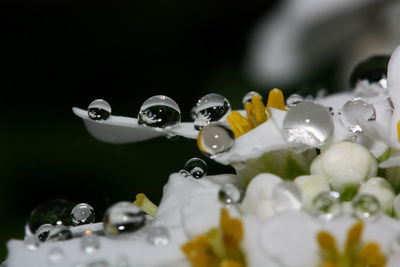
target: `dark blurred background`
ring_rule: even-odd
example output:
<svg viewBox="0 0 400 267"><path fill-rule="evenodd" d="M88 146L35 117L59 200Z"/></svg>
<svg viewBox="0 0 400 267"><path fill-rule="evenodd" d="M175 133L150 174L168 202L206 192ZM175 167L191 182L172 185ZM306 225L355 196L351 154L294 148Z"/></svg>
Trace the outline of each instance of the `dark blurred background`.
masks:
<svg viewBox="0 0 400 267"><path fill-rule="evenodd" d="M0 262L6 257L6 241L11 238L23 239L25 222L34 207L49 199L61 197L77 202L89 202L97 211L97 220L101 220L104 210L112 203L121 200L134 200L136 194L143 192L156 203L160 200L162 189L170 173L180 170L187 159L195 156L205 158L198 151L195 141L182 139L172 141L162 138L139 143L116 145L99 142L89 135L80 119L74 116L71 109L74 105L85 109L93 99L102 98L111 103L113 114L136 117L141 103L152 95L163 94L170 96L179 104L184 121L190 121L189 111L199 97L211 92L222 94L230 100L233 108L241 108L241 100L246 91L255 90L264 94L277 85L260 86L250 81L244 74L243 67L249 34L255 23L278 5L278 1L255 1L251 3L220 1L147 1L143 0L121 1L95 1L3 0L0 4L1 45L0 58L0 86L2 93L0 97L2 122L0 128L0 212ZM285 88L285 96L300 88L308 88L304 93L312 93L313 84L324 84L328 89L334 87L335 62L329 62L316 73L291 87ZM211 174L231 172L231 168L219 166L207 159Z"/></svg>

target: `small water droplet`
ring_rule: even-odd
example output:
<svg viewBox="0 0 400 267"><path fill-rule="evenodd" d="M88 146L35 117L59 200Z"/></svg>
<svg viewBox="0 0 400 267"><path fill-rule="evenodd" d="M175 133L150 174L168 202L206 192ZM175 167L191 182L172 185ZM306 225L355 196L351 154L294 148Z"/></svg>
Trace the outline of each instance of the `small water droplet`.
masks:
<svg viewBox="0 0 400 267"><path fill-rule="evenodd" d="M95 220L95 211L91 205L85 203L82 203L78 204L72 209L71 214L72 221L74 225L79 225L93 223Z"/></svg>
<svg viewBox="0 0 400 267"><path fill-rule="evenodd" d="M200 150L213 158L216 154L225 152L229 150L233 146L234 142L234 135L231 129L230 129L221 123L211 123L203 128L200 132L197 139Z"/></svg>
<svg viewBox="0 0 400 267"><path fill-rule="evenodd" d="M54 227L53 225L49 224L43 224L36 230L35 235L36 236L37 236L39 240L43 242L45 241L49 238L50 232Z"/></svg>
<svg viewBox="0 0 400 267"><path fill-rule="evenodd" d="M366 60L362 61L356 66L352 72L350 79L350 84L351 88L355 88L359 82L365 81L369 85L374 84L382 88L387 88L387 79L386 77L387 73L387 69L390 56L386 55L378 55L380 56L375 56L367 58Z"/></svg>
<svg viewBox="0 0 400 267"><path fill-rule="evenodd" d="M179 124L181 119L181 115L179 107L176 102L172 99L166 96L160 95L156 95L146 100L142 105L139 112L138 119L138 123L146 126L160 128L171 129L177 127Z"/></svg>
<svg viewBox="0 0 400 267"><path fill-rule="evenodd" d="M286 105L288 108L292 108L298 104L299 103L305 100L299 95L297 94L293 94L289 96L286 100Z"/></svg>
<svg viewBox="0 0 400 267"><path fill-rule="evenodd" d="M230 183L228 183L223 185L222 185L218 193L218 198L221 203L226 204L235 204L239 203L242 197L242 194L240 190L234 185Z"/></svg>
<svg viewBox="0 0 400 267"><path fill-rule="evenodd" d="M207 174L208 167L205 161L199 158L192 158L185 163L184 168L185 171L194 178L198 179L201 178Z"/></svg>
<svg viewBox="0 0 400 267"><path fill-rule="evenodd" d="M93 234L88 234L90 235L84 235L81 239L81 245L80 243L81 250L87 254L92 254L96 253L99 250L100 246L100 241L97 235Z"/></svg>
<svg viewBox="0 0 400 267"><path fill-rule="evenodd" d="M252 97L255 95L261 96L260 97L262 100L262 96L259 93L254 91L251 91L249 92L243 97L242 102L244 106L247 102L251 102Z"/></svg>
<svg viewBox="0 0 400 267"><path fill-rule="evenodd" d="M72 238L72 234L68 227L63 225L55 225L50 231L48 238L48 240L55 241L62 241L67 240Z"/></svg>
<svg viewBox="0 0 400 267"><path fill-rule="evenodd" d="M341 214L342 210L342 206L340 200L340 194L337 192L332 191L330 192L323 192L317 195L314 199L312 203L312 211L315 216L319 218L321 218L328 221Z"/></svg>
<svg viewBox="0 0 400 267"><path fill-rule="evenodd" d="M109 103L104 100L100 99L97 99L90 103L88 109L88 115L90 119L97 121L101 121L106 120L110 117L111 113L111 107Z"/></svg>
<svg viewBox="0 0 400 267"><path fill-rule="evenodd" d="M376 197L367 194L363 194L358 196L354 199L352 203L353 209L353 213L355 217L361 220L371 220L376 218L380 213L380 206L379 202Z"/></svg>
<svg viewBox="0 0 400 267"><path fill-rule="evenodd" d="M25 235L24 242L25 248L32 251L37 249L39 247L40 243L40 242L37 236L33 235L27 235L26 237Z"/></svg>
<svg viewBox="0 0 400 267"><path fill-rule="evenodd" d="M315 103L304 101L289 109L283 121L283 127L287 141L305 145L311 147L319 147L327 142L333 131L333 124L332 117L326 107Z"/></svg>
<svg viewBox="0 0 400 267"><path fill-rule="evenodd" d="M157 246L164 246L168 245L170 239L170 235L168 230L166 227L162 226L153 226L148 229L147 241L151 244Z"/></svg>
<svg viewBox="0 0 400 267"><path fill-rule="evenodd" d="M193 112L196 119L203 119L209 121L218 121L231 110L230 102L223 96L218 94L212 93L213 94L208 94L199 99L193 109Z"/></svg>
<svg viewBox="0 0 400 267"><path fill-rule="evenodd" d="M109 207L105 213L104 220L103 219L104 229L105 233L109 236L117 236L121 234L130 233L136 231L142 227L145 223L145 214L140 208L133 204L129 202L123 201L124 202L119 202Z"/></svg>
<svg viewBox="0 0 400 267"><path fill-rule="evenodd" d="M53 247L49 249L48 253L47 258L49 262L54 264L59 263L63 260L65 256L63 250L61 248L57 247Z"/></svg>
<svg viewBox="0 0 400 267"><path fill-rule="evenodd" d="M274 208L276 212L282 212L290 210L298 210L302 207L301 198L302 200L301 192L298 186L292 182L284 181L278 184L274 189L273 192Z"/></svg>
<svg viewBox="0 0 400 267"><path fill-rule="evenodd" d="M341 120L343 124L350 132L355 133L362 133L362 128L359 124L366 121L374 121L376 118L376 112L374 106L366 100L359 98L355 98L346 102L343 107L341 111Z"/></svg>

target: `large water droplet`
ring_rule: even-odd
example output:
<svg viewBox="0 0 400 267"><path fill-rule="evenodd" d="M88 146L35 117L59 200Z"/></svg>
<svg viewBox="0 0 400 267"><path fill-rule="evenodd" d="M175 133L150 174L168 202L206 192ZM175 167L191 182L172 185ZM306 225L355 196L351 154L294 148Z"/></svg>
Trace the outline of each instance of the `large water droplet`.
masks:
<svg viewBox="0 0 400 267"><path fill-rule="evenodd" d="M330 220L337 216L341 214L342 210L342 208L340 200L340 194L337 192L330 191L332 192L323 192L317 195L314 199L312 203L312 210L313 214L319 218L325 219L326 220Z"/></svg>
<svg viewBox="0 0 400 267"><path fill-rule="evenodd" d="M283 126L285 135L288 141L305 145L309 147L319 147L326 143L332 134L334 127L331 115L326 107L315 103L304 101L289 109L283 121Z"/></svg>
<svg viewBox="0 0 400 267"><path fill-rule="evenodd" d="M65 256L63 250L61 248L57 247L53 247L49 249L47 257L48 261L53 264L59 263L63 260Z"/></svg>
<svg viewBox="0 0 400 267"><path fill-rule="evenodd" d="M366 100L359 98L355 98L346 102L343 107L341 111L341 120L343 124L350 132L355 133L362 133L362 127L360 126L360 122L370 121L374 121L376 118L376 112L374 106Z"/></svg>
<svg viewBox="0 0 400 267"><path fill-rule="evenodd" d="M208 121L217 121L221 119L224 115L228 113L231 109L229 101L223 96L218 94L213 93L204 96L198 100L193 110L194 115L196 119L204 119Z"/></svg>
<svg viewBox="0 0 400 267"><path fill-rule="evenodd" d="M302 199L301 192L298 186L292 182L284 181L275 186L273 191L274 209L278 212L282 212L290 210L299 210L302 205Z"/></svg>
<svg viewBox="0 0 400 267"><path fill-rule="evenodd" d="M387 73L387 69L390 56L386 55L380 55L378 56L374 56L367 59L359 63L354 69L351 75L350 80L350 84L351 88L358 86L358 83L363 81L368 85L373 84L382 88L387 88L387 79L386 77Z"/></svg>
<svg viewBox="0 0 400 267"><path fill-rule="evenodd" d="M55 225L50 231L48 238L48 240L55 241L62 241L67 240L72 238L72 234L68 227L63 225Z"/></svg>
<svg viewBox="0 0 400 267"><path fill-rule="evenodd" d="M49 224L42 224L35 232L35 236L37 236L39 240L43 242L47 240L49 238L50 232L54 227L53 225Z"/></svg>
<svg viewBox="0 0 400 267"><path fill-rule="evenodd" d="M28 250L35 250L39 247L40 243L40 242L37 236L33 235L27 235L26 237L25 235L24 242L25 248Z"/></svg>
<svg viewBox="0 0 400 267"><path fill-rule="evenodd" d="M197 140L198 146L200 150L213 158L216 154L225 152L229 150L233 146L234 142L234 135L231 129L230 129L221 123L211 123L202 129L199 134Z"/></svg>
<svg viewBox="0 0 400 267"><path fill-rule="evenodd" d="M100 247L100 241L97 235L93 234L89 234L84 236L81 238L81 245L80 243L81 250L87 254L92 254L98 251Z"/></svg>
<svg viewBox="0 0 400 267"><path fill-rule="evenodd" d="M111 114L111 107L109 103L104 100L100 99L97 99L90 103L88 109L88 114L89 118L96 121L100 121L105 120L109 118Z"/></svg>
<svg viewBox="0 0 400 267"><path fill-rule="evenodd" d="M235 204L239 203L242 197L242 194L240 190L234 185L230 183L229 183L222 185L218 193L218 198L222 204Z"/></svg>
<svg viewBox="0 0 400 267"><path fill-rule="evenodd" d="M103 219L104 229L105 233L109 236L117 236L121 234L130 233L135 231L141 228L145 223L145 215L143 211L138 207L132 203L123 201L124 202L119 202L109 207L105 213L104 220Z"/></svg>
<svg viewBox="0 0 400 267"><path fill-rule="evenodd" d="M208 167L205 161L199 158L192 158L185 163L183 171L188 175L192 176L192 177L197 179L201 178L207 174Z"/></svg>
<svg viewBox="0 0 400 267"><path fill-rule="evenodd" d="M147 241L151 244L157 246L165 246L169 243L170 237L170 236L169 232L167 228L163 226L153 226L148 229Z"/></svg>
<svg viewBox="0 0 400 267"><path fill-rule="evenodd" d="M151 97L144 102L141 107L138 116L138 123L151 127L170 129L178 126L181 119L181 115L180 110L176 102L170 98L166 96L160 95L155 96Z"/></svg>
<svg viewBox="0 0 400 267"><path fill-rule="evenodd" d="M305 100L301 96L297 94L293 94L289 96L286 100L286 105L288 108L292 108L298 104L299 103Z"/></svg>
<svg viewBox="0 0 400 267"><path fill-rule="evenodd" d="M243 97L242 102L244 106L247 102L251 102L253 96L256 95L260 96L261 100L262 98L262 97L259 93L254 91L251 91L249 92Z"/></svg>
<svg viewBox="0 0 400 267"><path fill-rule="evenodd" d="M72 221L74 225L80 225L84 224L93 223L95 220L95 211L91 205L85 203L81 203L77 205L72 209L71 214Z"/></svg>
<svg viewBox="0 0 400 267"><path fill-rule="evenodd" d="M353 213L355 217L361 220L371 220L376 218L380 213L380 206L379 202L376 197L367 194L363 194L358 196L354 199L352 203L353 209Z"/></svg>

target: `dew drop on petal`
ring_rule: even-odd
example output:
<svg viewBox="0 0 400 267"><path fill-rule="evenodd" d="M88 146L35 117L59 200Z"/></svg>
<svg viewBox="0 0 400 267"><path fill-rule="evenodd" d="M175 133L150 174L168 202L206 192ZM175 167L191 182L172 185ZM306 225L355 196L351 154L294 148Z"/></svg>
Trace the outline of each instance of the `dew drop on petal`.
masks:
<svg viewBox="0 0 400 267"><path fill-rule="evenodd" d="M143 211L138 207L132 203L126 201L122 201L115 204L108 208L105 214L103 222L104 228L105 233L109 236L117 236L121 234L127 233L131 233L141 228L145 223L145 215Z"/></svg>
<svg viewBox="0 0 400 267"><path fill-rule="evenodd" d="M331 115L326 107L312 102L304 101L289 109L284 119L283 124L284 131L287 141L305 145L311 147L319 147L326 143L332 134L334 126Z"/></svg>
<svg viewBox="0 0 400 267"><path fill-rule="evenodd" d="M206 154L213 158L216 154L225 152L229 150L233 146L234 142L234 135L231 129L221 123L210 123L200 131L197 140L198 145L201 151Z"/></svg>
<svg viewBox="0 0 400 267"><path fill-rule="evenodd" d="M254 91L249 91L251 92L245 93L247 94L243 97L242 102L244 106L247 102L251 102L252 97L255 95L261 96L260 97L262 100L262 96L259 93Z"/></svg>
<svg viewBox="0 0 400 267"><path fill-rule="evenodd" d="M302 205L302 199L301 192L298 186L292 182L286 181L282 181L274 188L273 192L274 208L276 212L282 212L290 210L299 210Z"/></svg>
<svg viewBox="0 0 400 267"><path fill-rule="evenodd" d="M106 120L110 117L111 113L111 107L109 103L104 100L100 99L97 99L90 103L88 109L88 115L90 119L97 121L101 121Z"/></svg>
<svg viewBox="0 0 400 267"><path fill-rule="evenodd" d="M164 246L168 245L170 239L170 235L168 230L166 227L162 226L151 226L148 230L147 240L151 245L158 246Z"/></svg>
<svg viewBox="0 0 400 267"><path fill-rule="evenodd" d="M292 108L298 104L299 103L305 100L301 96L297 94L293 94L289 96L286 100L286 105L288 108Z"/></svg>
<svg viewBox="0 0 400 267"><path fill-rule="evenodd" d="M49 262L54 264L59 263L63 260L65 256L63 250L61 248L57 247L53 247L49 249L48 253L47 258Z"/></svg>
<svg viewBox="0 0 400 267"><path fill-rule="evenodd" d="M184 167L184 171L185 171L191 176L194 178L198 179L201 178L207 174L208 167L205 161L199 158L192 158L185 163Z"/></svg>
<svg viewBox="0 0 400 267"><path fill-rule="evenodd" d="M81 238L81 242L80 245L82 251L87 254L91 254L95 253L99 250L100 246L100 242L99 237L95 234L87 234L89 235L85 235Z"/></svg>
<svg viewBox="0 0 400 267"><path fill-rule="evenodd" d="M212 93L213 94L208 94L199 99L193 109L193 114L196 119L203 119L209 121L218 121L228 113L231 109L229 101L223 96L218 94Z"/></svg>
<svg viewBox="0 0 400 267"><path fill-rule="evenodd" d="M37 236L39 240L43 242L45 241L49 238L50 232L54 227L53 225L49 224L43 224L36 230L35 235L36 236Z"/></svg>
<svg viewBox="0 0 400 267"><path fill-rule="evenodd" d="M379 202L376 197L373 196L368 194L363 194L358 196L353 200L352 205L353 209L353 213L355 217L361 220L371 220L376 218L380 213L380 206Z"/></svg>
<svg viewBox="0 0 400 267"><path fill-rule="evenodd" d="M340 200L340 194L337 192L332 191L330 192L323 192L317 195L314 199L312 203L312 212L316 217L321 218L325 220L330 220L338 216L342 213L342 206Z"/></svg>
<svg viewBox="0 0 400 267"><path fill-rule="evenodd" d="M26 235L24 239L24 245L27 250L35 250L39 247L40 243L40 242L37 236L33 235Z"/></svg>
<svg viewBox="0 0 400 267"><path fill-rule="evenodd" d="M141 107L138 116L138 123L150 127L170 129L177 127L179 124L181 119L181 115L179 107L176 102L172 99L166 96L160 95L155 96L151 97L144 102Z"/></svg>
<svg viewBox="0 0 400 267"><path fill-rule="evenodd" d="M362 133L362 127L360 126L360 122L370 121L374 121L376 118L376 112L374 106L366 100L359 98L354 98L354 99L347 101L344 105L341 111L341 120L343 124L350 132L355 133Z"/></svg>
<svg viewBox="0 0 400 267"><path fill-rule="evenodd" d="M242 197L242 192L234 185L230 183L229 183L222 185L218 193L218 198L221 203L226 204L235 204L239 203Z"/></svg>
<svg viewBox="0 0 400 267"><path fill-rule="evenodd" d="M94 208L90 205L85 203L81 203L79 204L78 204L72 209L71 214L72 221L74 225L79 225L93 223L95 220L95 212Z"/></svg>

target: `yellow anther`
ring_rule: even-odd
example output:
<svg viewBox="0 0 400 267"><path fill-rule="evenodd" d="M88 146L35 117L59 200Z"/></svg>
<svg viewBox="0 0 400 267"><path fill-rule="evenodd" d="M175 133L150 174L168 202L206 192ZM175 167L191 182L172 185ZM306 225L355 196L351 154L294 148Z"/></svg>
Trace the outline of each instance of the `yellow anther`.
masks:
<svg viewBox="0 0 400 267"><path fill-rule="evenodd" d="M225 245L225 247L229 250L237 250L239 247L239 245L243 238L244 234L243 226L241 220L229 217L229 213L226 208L222 208L221 210L221 214L220 227L222 229L223 235L223 241Z"/></svg>
<svg viewBox="0 0 400 267"><path fill-rule="evenodd" d="M255 123L255 126L257 126L267 121L268 119L265 108L264 104L262 102L260 95L257 94L252 97L252 114L254 118Z"/></svg>
<svg viewBox="0 0 400 267"><path fill-rule="evenodd" d="M136 200L132 203L134 204L140 208L143 211L149 215L154 217L157 211L157 206L148 199L143 193L140 193L136 195Z"/></svg>
<svg viewBox="0 0 400 267"><path fill-rule="evenodd" d="M397 125L397 129L398 139L400 142L400 121L398 121Z"/></svg>
<svg viewBox="0 0 400 267"><path fill-rule="evenodd" d="M248 102L246 102L245 107L247 118L248 122L252 129L255 128L255 123L252 118L254 117L252 113L253 113L253 107L252 103Z"/></svg>
<svg viewBox="0 0 400 267"><path fill-rule="evenodd" d="M324 231L322 231L318 233L317 238L318 243L321 250L326 251L335 251L336 249L336 241L334 237L328 232Z"/></svg>
<svg viewBox="0 0 400 267"><path fill-rule="evenodd" d="M360 258L365 264L367 266L381 267L385 266L386 260L385 256L381 253L380 248L378 244L374 242L370 242L366 244L365 244L363 248L361 249L360 254Z"/></svg>
<svg viewBox="0 0 400 267"><path fill-rule="evenodd" d="M363 229L363 222L361 221L359 221L353 225L349 231L347 237L346 245L348 246L358 244L356 243L360 242Z"/></svg>
<svg viewBox="0 0 400 267"><path fill-rule="evenodd" d="M272 89L269 93L267 105L267 110L269 110L269 108L273 108L286 111L288 110L285 107L285 102L284 97L282 91L276 88L274 89Z"/></svg>
<svg viewBox="0 0 400 267"><path fill-rule="evenodd" d="M235 138L237 138L244 134L252 129L252 128L249 123L249 121L238 112L237 111L233 111L227 116L227 120L231 127L233 132L234 132Z"/></svg>
<svg viewBox="0 0 400 267"><path fill-rule="evenodd" d="M224 260L220 265L220 267L243 267L245 266L241 263L237 261L228 259L229 260Z"/></svg>

